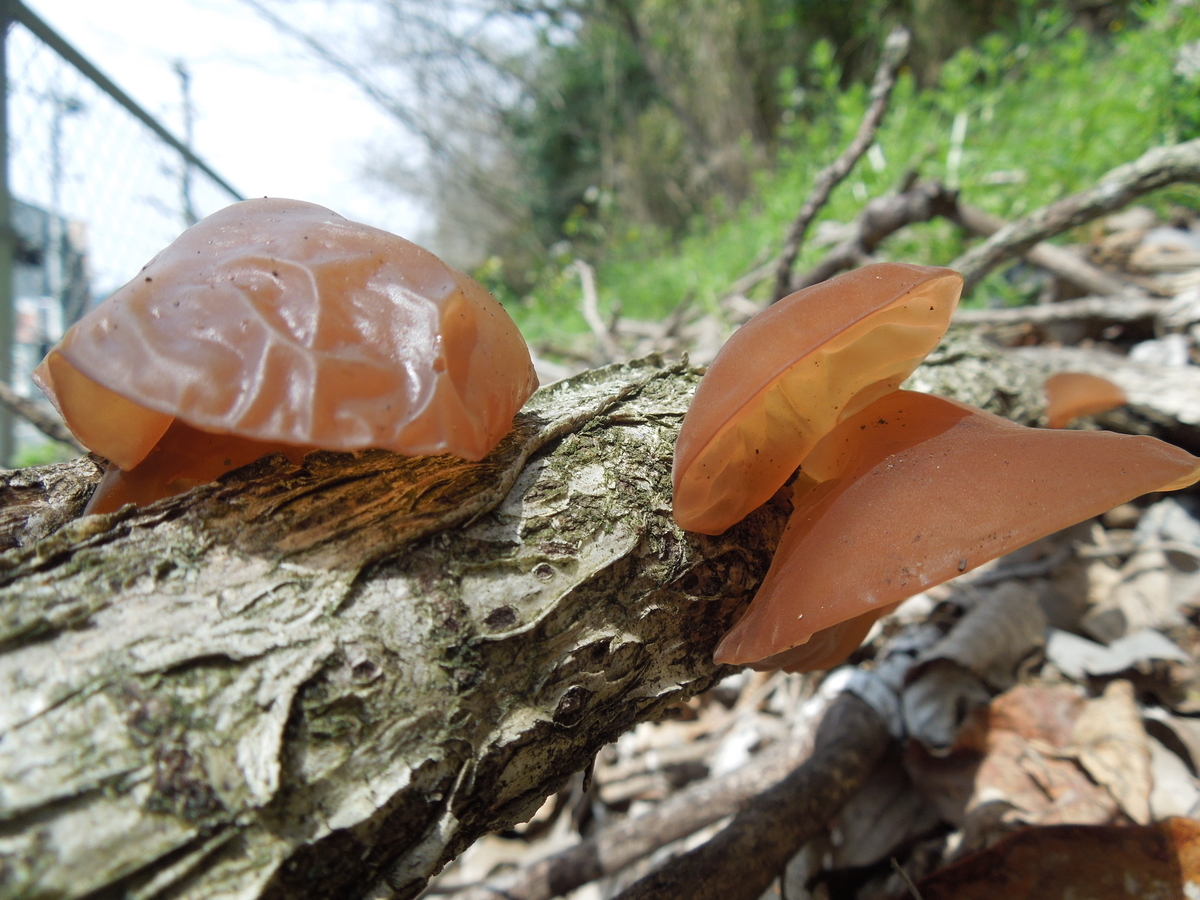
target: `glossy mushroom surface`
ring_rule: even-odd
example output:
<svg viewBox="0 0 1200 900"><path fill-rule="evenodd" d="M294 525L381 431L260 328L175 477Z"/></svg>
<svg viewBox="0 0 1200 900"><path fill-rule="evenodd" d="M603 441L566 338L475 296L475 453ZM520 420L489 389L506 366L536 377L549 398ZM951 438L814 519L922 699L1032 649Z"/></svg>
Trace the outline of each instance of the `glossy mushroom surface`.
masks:
<svg viewBox="0 0 1200 900"><path fill-rule="evenodd" d="M684 530L720 534L772 496L797 467L811 448L833 427L880 396L898 388L943 336L958 300L962 277L950 269L891 263L866 266L788 296L749 321L726 342L702 379L682 426L676 446L673 471L675 520Z"/></svg>
<svg viewBox="0 0 1200 900"><path fill-rule="evenodd" d="M1153 438L1102 432L1054 431L1025 427L952 400L901 390L881 398L833 430L811 453L818 480L806 468L795 484L795 509L764 583L745 614L717 646L716 662L800 671L832 665L852 634L864 635L873 620L900 601L1043 536L1100 513L1147 492L1179 489L1200 480L1200 458Z"/></svg>
<svg viewBox="0 0 1200 900"><path fill-rule="evenodd" d="M1047 403L1045 412L1048 428L1065 428L1076 418L1105 412L1123 405L1128 402L1124 392L1119 386L1104 378L1086 373L1062 372L1050 376L1046 381L1044 387Z"/></svg>
<svg viewBox="0 0 1200 900"><path fill-rule="evenodd" d="M452 454L466 459L481 460L510 429L513 416L538 385L528 350L512 319L482 286L404 238L348 220L313 203L263 198L235 204L195 224L159 254L136 277L72 327L39 368L37 378L81 442L128 472L138 467L176 420L202 432L231 435L233 443L260 442L268 453L280 446L345 450L378 447L409 455ZM221 455L207 442L200 454Z"/></svg>

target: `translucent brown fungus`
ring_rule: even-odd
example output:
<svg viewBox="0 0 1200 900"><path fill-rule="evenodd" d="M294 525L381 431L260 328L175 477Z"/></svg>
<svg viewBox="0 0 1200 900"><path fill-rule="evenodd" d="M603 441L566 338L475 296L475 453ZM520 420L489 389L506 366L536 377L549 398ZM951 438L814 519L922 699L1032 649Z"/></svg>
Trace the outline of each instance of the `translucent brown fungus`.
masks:
<svg viewBox="0 0 1200 900"><path fill-rule="evenodd" d="M711 534L720 534L778 491L808 452L834 426L879 397L897 389L938 342L947 327L961 291L962 277L950 269L891 263L866 266L788 296L751 320L726 342L699 385L677 441L674 460L674 517L682 529Z"/></svg>
<svg viewBox="0 0 1200 900"><path fill-rule="evenodd" d="M121 496L166 496L193 483L206 482L232 466L276 450L385 448L407 455L451 454L474 461L483 458L510 429L513 416L538 385L526 344L502 306L478 283L402 237L348 220L320 206L291 200L263 199L237 203L199 222L153 259L138 276L73 326L40 366L36 377L82 443L123 469ZM164 436L176 461L167 462L166 443L135 488L138 471Z"/></svg>
<svg viewBox="0 0 1200 900"><path fill-rule="evenodd" d="M1102 432L1055 431L1029 428L945 398L898 390L878 399L838 426L811 451L794 486L794 511L763 585L744 616L722 640L715 653L716 662L800 671L831 666L852 651L874 620L902 600L1034 540L1148 492L1179 489L1200 480L1200 458L1153 438Z"/></svg>
<svg viewBox="0 0 1200 900"><path fill-rule="evenodd" d="M1128 401L1122 389L1107 379L1086 373L1062 372L1051 376L1045 381L1044 389L1047 400L1046 415L1048 428L1063 428L1079 417L1101 413L1123 405Z"/></svg>
<svg viewBox="0 0 1200 900"><path fill-rule="evenodd" d="M282 453L298 465L309 448L280 443L261 442L232 435L201 431L175 419L141 462L127 471L115 465L108 466L89 503L87 512L96 513L113 511L128 503L143 506L165 497L185 492L198 485L211 482L221 475L271 453Z"/></svg>

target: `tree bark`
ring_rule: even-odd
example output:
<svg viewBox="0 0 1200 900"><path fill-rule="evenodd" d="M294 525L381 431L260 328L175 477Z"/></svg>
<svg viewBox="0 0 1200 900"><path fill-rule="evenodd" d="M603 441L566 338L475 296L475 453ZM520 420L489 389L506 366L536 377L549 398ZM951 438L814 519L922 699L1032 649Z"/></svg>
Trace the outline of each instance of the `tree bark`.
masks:
<svg viewBox="0 0 1200 900"><path fill-rule="evenodd" d="M771 503L723 537L681 533L669 516L673 441L698 376L683 366L650 361L596 370L538 393L500 447L479 465L448 458L407 459L385 452L311 454L299 469L275 456L151 508L75 519L87 492L61 486L95 483L95 462L6 474L7 498L30 505L41 484L45 515L24 534L9 531L10 550L0 556L0 897L411 897L446 862L482 833L519 822L624 729L707 687L724 672L711 663L712 648L764 575L788 511Z"/></svg>

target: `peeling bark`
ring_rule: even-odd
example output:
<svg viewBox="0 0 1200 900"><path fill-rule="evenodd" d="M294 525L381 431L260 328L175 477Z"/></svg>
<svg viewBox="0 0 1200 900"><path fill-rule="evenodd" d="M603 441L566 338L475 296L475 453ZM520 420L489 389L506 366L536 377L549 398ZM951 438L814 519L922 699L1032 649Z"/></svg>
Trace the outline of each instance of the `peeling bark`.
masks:
<svg viewBox="0 0 1200 900"><path fill-rule="evenodd" d="M619 733L709 685L724 672L711 663L711 649L761 580L783 526L787 506L771 503L721 538L684 534L670 520L670 466L674 437L698 376L684 367L648 361L596 370L538 393L496 453L478 465L449 458L407 459L380 451L311 454L299 468L276 456L150 508L75 519L91 462L7 474L4 499L73 477L76 492L42 493L54 515L18 533L13 515L1 520L12 548L0 556L0 897L260 897L413 896L441 866L481 834L519 822Z"/></svg>

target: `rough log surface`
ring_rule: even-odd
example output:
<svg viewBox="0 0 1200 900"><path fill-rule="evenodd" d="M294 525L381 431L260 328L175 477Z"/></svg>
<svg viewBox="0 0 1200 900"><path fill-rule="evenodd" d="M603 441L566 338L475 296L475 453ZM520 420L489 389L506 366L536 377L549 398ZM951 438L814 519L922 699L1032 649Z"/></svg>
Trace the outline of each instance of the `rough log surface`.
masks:
<svg viewBox="0 0 1200 900"><path fill-rule="evenodd" d="M670 518L670 464L677 429L699 376L684 365L649 360L595 370L537 393L497 452L478 465L448 458L406 459L389 453L311 454L299 468L275 456L145 510L77 517L100 468L93 459L0 474L0 625L0 897L407 897L480 834L522 821L605 743L726 674L711 663L711 649L758 587L787 516L787 503L773 501L720 538L682 533ZM952 335L913 379L913 387L947 393L1027 423L1041 414L1040 381L1028 364L961 333Z"/></svg>
<svg viewBox="0 0 1200 900"><path fill-rule="evenodd" d="M525 819L603 744L719 677L710 652L765 571L787 511L771 504L720 539L682 534L669 518L673 438L698 376L651 362L597 370L539 393L497 453L480 465L444 458L409 460L386 453L312 454L299 470L273 457L208 486L149 508L80 519L0 555L0 895L7 897L133 896L204 897L411 896L447 861L481 833ZM9 493L37 475L8 473Z"/></svg>

